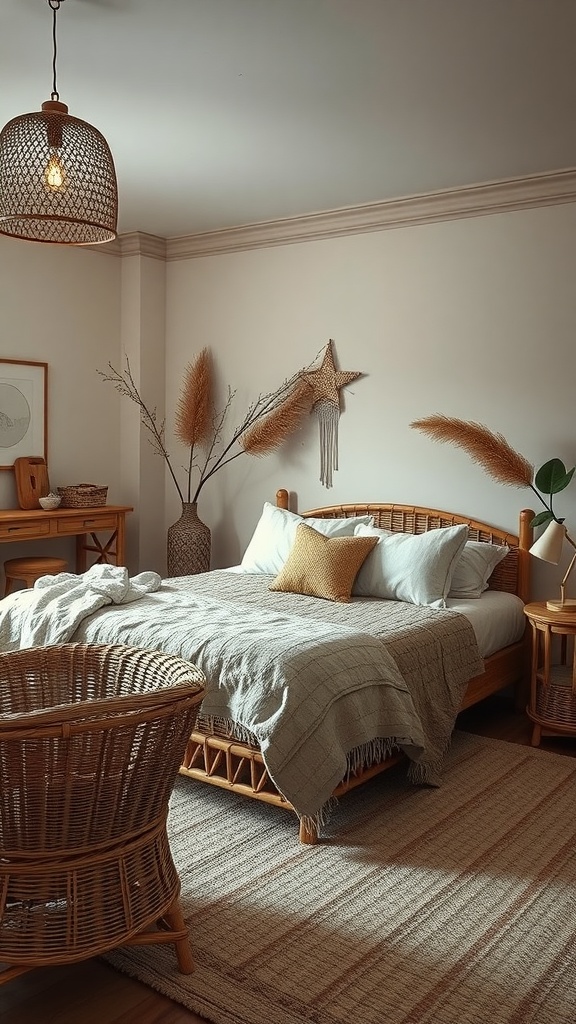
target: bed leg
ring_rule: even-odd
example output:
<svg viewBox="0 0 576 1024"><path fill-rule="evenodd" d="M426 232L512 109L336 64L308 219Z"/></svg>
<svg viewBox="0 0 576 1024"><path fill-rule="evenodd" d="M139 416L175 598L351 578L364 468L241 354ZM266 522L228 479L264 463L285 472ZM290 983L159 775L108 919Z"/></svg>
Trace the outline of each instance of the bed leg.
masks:
<svg viewBox="0 0 576 1024"><path fill-rule="evenodd" d="M299 830L299 839L302 844L313 845L318 842L318 833L315 827L309 825L307 826L302 819L300 819Z"/></svg>

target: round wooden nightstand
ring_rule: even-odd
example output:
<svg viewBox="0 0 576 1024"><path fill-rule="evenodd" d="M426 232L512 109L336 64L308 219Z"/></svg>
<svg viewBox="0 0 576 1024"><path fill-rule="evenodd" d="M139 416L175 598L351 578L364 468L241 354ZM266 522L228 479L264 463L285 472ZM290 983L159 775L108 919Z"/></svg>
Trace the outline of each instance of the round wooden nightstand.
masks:
<svg viewBox="0 0 576 1024"><path fill-rule="evenodd" d="M576 608L561 612L548 609L545 601L526 604L523 610L530 623L532 632L530 697L527 712L534 725L531 742L534 747L539 745L542 735L576 735L576 643L571 640L571 660L568 664L568 637L576 637ZM560 662L553 665L553 639L556 635L560 637Z"/></svg>

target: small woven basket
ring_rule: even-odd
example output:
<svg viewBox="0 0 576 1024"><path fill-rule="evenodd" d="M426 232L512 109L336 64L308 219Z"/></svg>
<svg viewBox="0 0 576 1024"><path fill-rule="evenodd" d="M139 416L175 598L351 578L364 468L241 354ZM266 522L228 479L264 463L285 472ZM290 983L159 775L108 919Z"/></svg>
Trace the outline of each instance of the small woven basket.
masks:
<svg viewBox="0 0 576 1024"><path fill-rule="evenodd" d="M108 487L85 483L75 485L71 485L57 488L58 493L62 499L60 508L81 508L103 506L106 502Z"/></svg>
<svg viewBox="0 0 576 1024"><path fill-rule="evenodd" d="M571 666L555 666L553 678L550 684L546 686L539 682L537 687L536 698L536 713L542 718L561 727L566 726L572 729L576 728L576 693L572 683L572 675Z"/></svg>

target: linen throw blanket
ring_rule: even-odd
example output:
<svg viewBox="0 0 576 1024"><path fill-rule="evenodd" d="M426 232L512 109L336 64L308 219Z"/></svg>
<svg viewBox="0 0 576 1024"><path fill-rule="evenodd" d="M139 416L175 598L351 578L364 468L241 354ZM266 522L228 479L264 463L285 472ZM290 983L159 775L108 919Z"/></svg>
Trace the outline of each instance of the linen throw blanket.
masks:
<svg viewBox="0 0 576 1024"><path fill-rule="evenodd" d="M397 745L412 759L412 778L436 784L466 682L483 667L470 621L456 613L366 598L346 605L267 590L271 577L221 571L164 581L160 589L129 605L102 608L83 619L70 639L81 642L121 643L162 650L190 660L205 673L208 688L201 710L204 718L223 720L236 735L256 738L272 781L300 815L320 822L333 792L350 768L350 757L367 764Z"/></svg>
<svg viewBox="0 0 576 1024"><path fill-rule="evenodd" d="M0 650L9 651L17 649L60 644L71 640L79 623L90 614L103 606L111 604L126 604L141 599L144 595L158 590L162 579L157 573L148 571L130 578L125 567L97 564L81 575L64 573L40 577L32 589L18 591L0 601Z"/></svg>

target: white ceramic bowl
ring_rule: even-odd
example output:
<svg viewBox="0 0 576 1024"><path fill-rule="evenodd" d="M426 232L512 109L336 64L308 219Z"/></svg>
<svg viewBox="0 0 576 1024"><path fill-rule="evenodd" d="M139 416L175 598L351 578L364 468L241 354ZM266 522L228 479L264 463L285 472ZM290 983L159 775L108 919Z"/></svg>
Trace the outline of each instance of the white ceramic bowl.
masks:
<svg viewBox="0 0 576 1024"><path fill-rule="evenodd" d="M60 506L62 498L58 495L51 494L39 498L39 503L41 507L45 510L54 510Z"/></svg>

